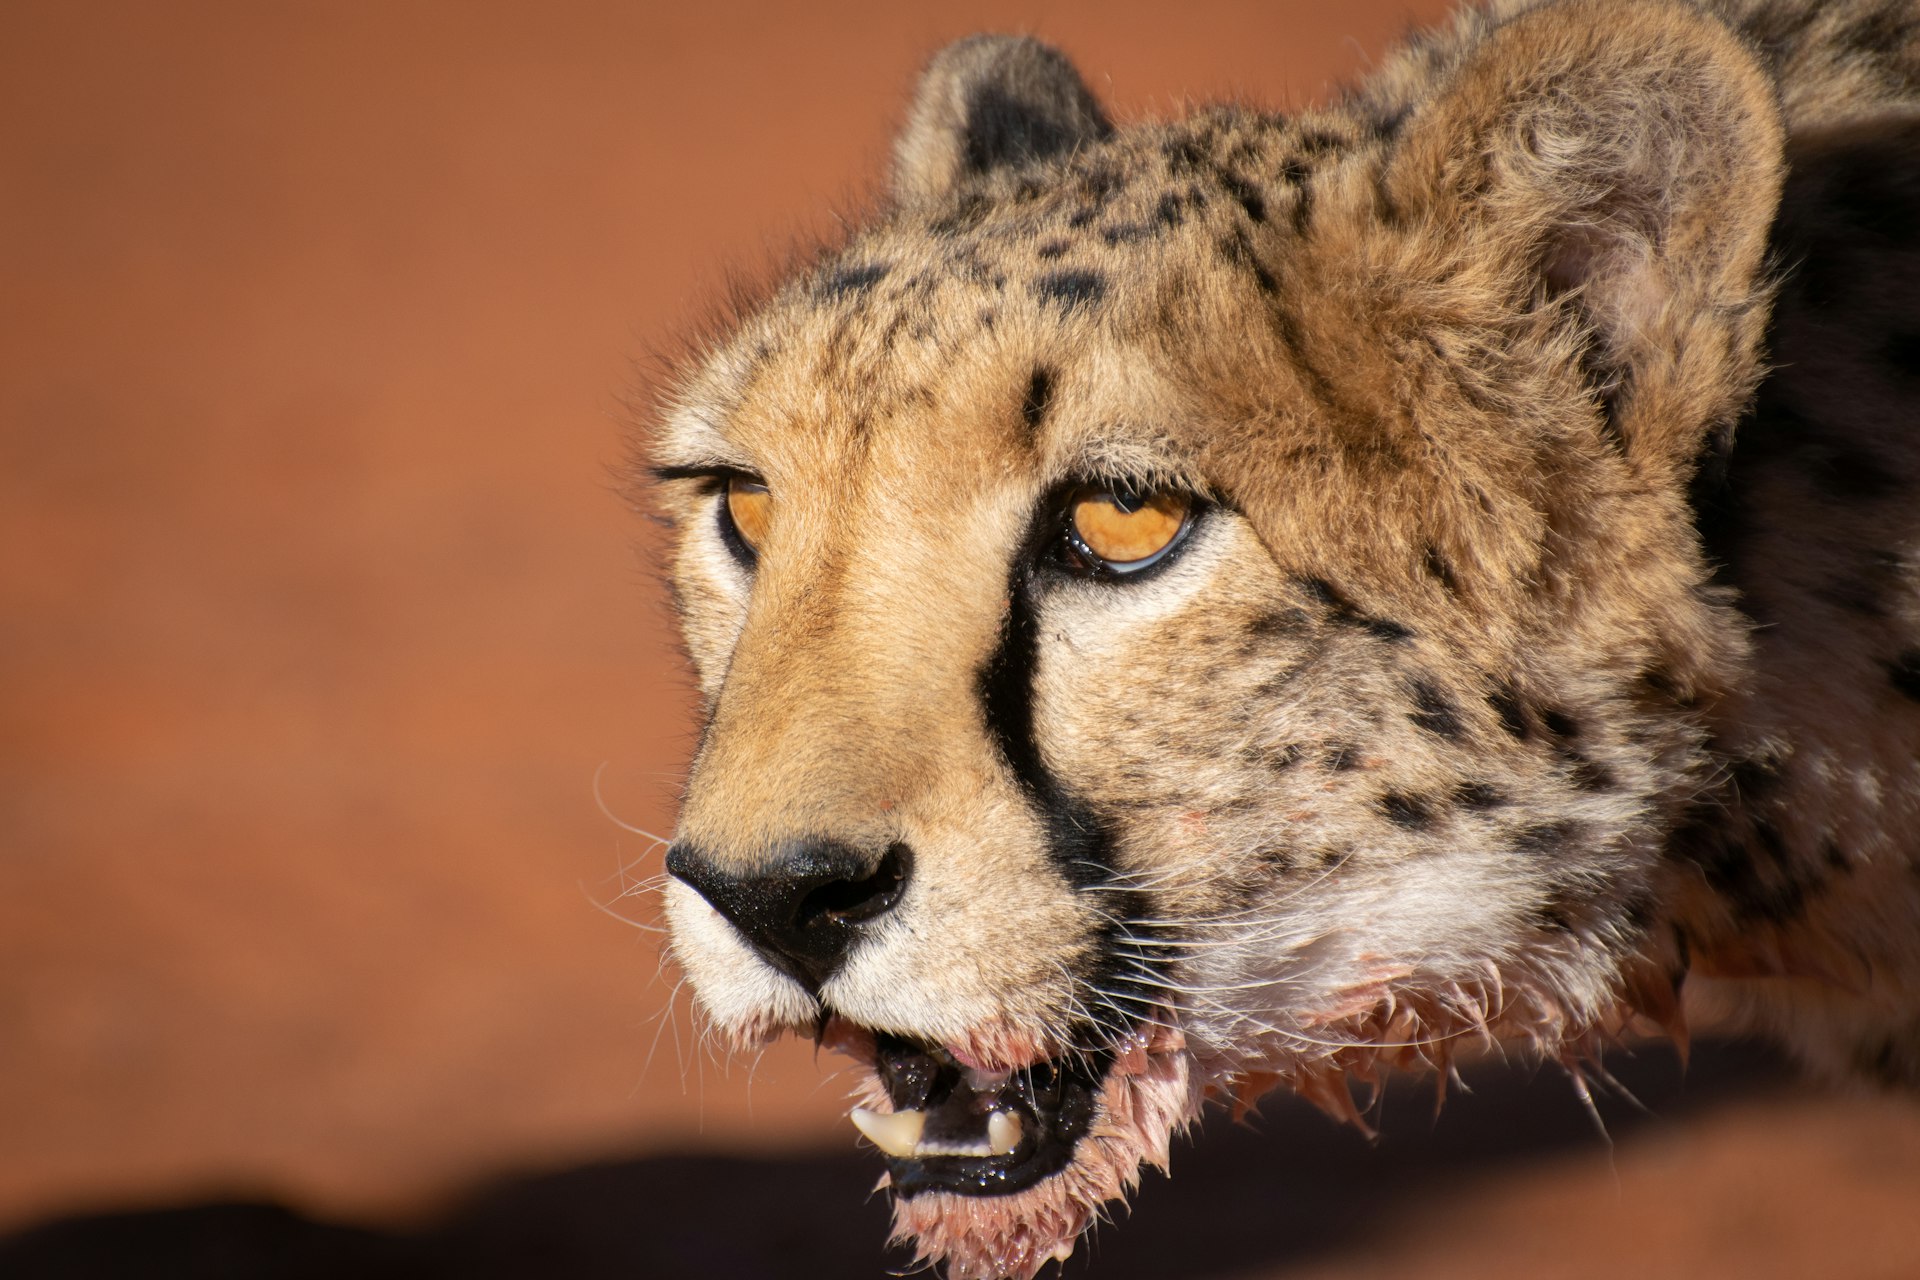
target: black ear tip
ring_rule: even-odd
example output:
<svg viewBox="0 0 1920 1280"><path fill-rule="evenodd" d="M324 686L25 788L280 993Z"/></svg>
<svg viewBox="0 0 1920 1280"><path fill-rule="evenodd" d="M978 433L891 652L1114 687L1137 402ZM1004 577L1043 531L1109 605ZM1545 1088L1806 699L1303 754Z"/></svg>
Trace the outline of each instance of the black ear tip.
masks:
<svg viewBox="0 0 1920 1280"><path fill-rule="evenodd" d="M1112 125L1069 61L1061 52L1030 37L984 34L964 38L943 48L927 65L906 130L897 144L896 189L906 199L939 198L970 175L1045 159L1111 135Z"/></svg>
<svg viewBox="0 0 1920 1280"><path fill-rule="evenodd" d="M1068 57L1057 49L1029 36L978 34L949 44L931 60L924 83L931 87L937 77L948 80L970 103L984 96L999 100L1015 111L1049 120L1062 135L1104 137L1111 133L1111 124Z"/></svg>

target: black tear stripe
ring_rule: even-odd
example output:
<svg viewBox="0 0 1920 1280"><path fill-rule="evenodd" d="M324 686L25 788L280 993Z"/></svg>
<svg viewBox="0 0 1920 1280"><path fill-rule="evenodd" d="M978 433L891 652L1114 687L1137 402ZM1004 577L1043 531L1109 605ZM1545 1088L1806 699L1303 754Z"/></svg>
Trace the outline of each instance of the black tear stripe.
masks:
<svg viewBox="0 0 1920 1280"><path fill-rule="evenodd" d="M1088 1045L1076 1030L1067 1037L1080 1048L1101 1049L1117 1043L1150 1018L1165 988L1164 968L1178 956L1176 950L1158 945L1168 939L1164 928L1139 923L1150 916L1147 895L1138 891L1111 892L1106 889L1118 880L1112 827L1100 814L1072 793L1050 772L1041 756L1034 730L1033 683L1040 640L1029 565L1035 544L1052 525L1043 516L1017 556L1008 591L1009 604L998 645L978 672L977 685L989 736L1044 825L1049 856L1072 887L1096 895L1100 944L1091 971L1080 975L1096 995L1087 1003L1093 1018Z"/></svg>

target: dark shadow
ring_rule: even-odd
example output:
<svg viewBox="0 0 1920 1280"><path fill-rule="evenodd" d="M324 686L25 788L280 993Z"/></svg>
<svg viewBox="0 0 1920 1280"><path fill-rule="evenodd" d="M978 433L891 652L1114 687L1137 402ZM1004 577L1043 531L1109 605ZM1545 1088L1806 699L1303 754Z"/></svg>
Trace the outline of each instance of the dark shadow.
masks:
<svg viewBox="0 0 1920 1280"><path fill-rule="evenodd" d="M879 1173L877 1160L848 1154L760 1160L687 1155L602 1164L505 1180L474 1195L437 1227L412 1235L323 1223L276 1204L211 1204L60 1219L0 1242L0 1274L15 1280L83 1280L128 1276L231 1280L253 1277L444 1277L465 1280L552 1277L556 1280L810 1280L880 1277L907 1266L906 1255L881 1251L888 1218L884 1197L868 1194ZM1384 1102L1383 1138L1374 1145L1287 1097L1268 1101L1255 1132L1212 1117L1200 1141L1175 1149L1176 1179L1152 1176L1122 1223L1099 1230L1064 1273L1106 1280L1203 1280L1296 1261L1368 1236L1432 1188L1470 1173L1560 1154L1601 1151L1606 1144L1560 1071L1487 1067L1468 1072L1472 1094L1455 1094L1435 1121L1430 1082L1396 1081ZM1617 1055L1607 1064L1651 1113L1617 1099L1601 1102L1613 1139L1677 1121L1786 1078L1778 1062L1748 1047L1702 1046L1685 1076L1664 1047Z"/></svg>

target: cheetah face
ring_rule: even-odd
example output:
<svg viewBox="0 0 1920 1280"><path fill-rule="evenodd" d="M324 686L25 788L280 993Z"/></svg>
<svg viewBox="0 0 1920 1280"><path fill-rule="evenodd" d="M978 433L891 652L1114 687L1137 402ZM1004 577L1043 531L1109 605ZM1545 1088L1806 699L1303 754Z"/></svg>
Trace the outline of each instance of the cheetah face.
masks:
<svg viewBox="0 0 1920 1280"><path fill-rule="evenodd" d="M1059 56L1027 41L973 41L941 55L902 143L899 208L750 315L682 386L655 447L662 502L677 527L674 590L708 711L667 870L673 949L714 1026L741 1045L786 1032L815 1036L863 1064L853 1121L886 1156L901 1229L958 1276L1028 1275L1072 1241L1213 1094L1243 1104L1280 1082L1357 1121L1347 1082L1392 1067L1444 1069L1463 1043L1514 1037L1571 1060L1673 972L1656 935L1660 835L1694 785L1700 730L1685 710L1714 678L1713 605L1674 486L1653 484L1659 440L1595 391L1597 278L1576 315L1522 268L1509 280L1481 261L1496 236L1432 248L1450 178L1432 172L1427 134L1353 111L1291 123L1227 113L1116 135ZM1380 204L1425 192L1428 208L1383 223ZM1615 261L1583 238L1578 269Z"/></svg>

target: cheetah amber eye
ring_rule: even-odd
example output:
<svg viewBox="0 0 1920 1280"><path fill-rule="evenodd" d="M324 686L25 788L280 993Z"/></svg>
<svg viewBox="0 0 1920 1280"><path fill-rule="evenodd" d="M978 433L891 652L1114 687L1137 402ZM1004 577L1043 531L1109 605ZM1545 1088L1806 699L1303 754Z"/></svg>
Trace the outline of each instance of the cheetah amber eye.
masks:
<svg viewBox="0 0 1920 1280"><path fill-rule="evenodd" d="M748 550L757 553L765 540L771 517L771 495L765 483L742 476L735 476L728 479L726 494L726 510L733 527Z"/></svg>
<svg viewBox="0 0 1920 1280"><path fill-rule="evenodd" d="M1122 575L1140 571L1158 562L1177 543L1191 522L1193 503L1188 495L1162 490L1140 492L1119 486L1086 485L1072 492L1067 507L1067 537L1073 553L1087 568Z"/></svg>

